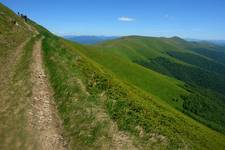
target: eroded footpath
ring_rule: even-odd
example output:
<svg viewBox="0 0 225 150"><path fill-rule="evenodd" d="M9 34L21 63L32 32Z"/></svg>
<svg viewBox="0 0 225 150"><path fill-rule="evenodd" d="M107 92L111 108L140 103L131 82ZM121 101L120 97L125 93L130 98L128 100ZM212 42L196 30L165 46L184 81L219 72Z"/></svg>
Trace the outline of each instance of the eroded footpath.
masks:
<svg viewBox="0 0 225 150"><path fill-rule="evenodd" d="M57 115L57 111L56 107L54 103L51 87L50 86L46 75L43 68L42 51L42 38L35 43L33 51L33 63L31 64L31 68L32 72L31 75L32 85L33 83L32 92L32 96L31 107L28 113L29 122L31 130L35 132L35 139L37 140L38 144L38 149L49 150L64 150L66 145L63 139L61 123L59 118Z"/></svg>

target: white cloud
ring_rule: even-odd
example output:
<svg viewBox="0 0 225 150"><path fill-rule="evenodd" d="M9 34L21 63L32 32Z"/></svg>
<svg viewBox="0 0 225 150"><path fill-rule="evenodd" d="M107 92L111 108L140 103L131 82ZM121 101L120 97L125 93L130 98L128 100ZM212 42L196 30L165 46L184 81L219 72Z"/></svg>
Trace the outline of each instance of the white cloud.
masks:
<svg viewBox="0 0 225 150"><path fill-rule="evenodd" d="M130 22L135 21L135 19L130 17L123 16L118 18L119 21Z"/></svg>

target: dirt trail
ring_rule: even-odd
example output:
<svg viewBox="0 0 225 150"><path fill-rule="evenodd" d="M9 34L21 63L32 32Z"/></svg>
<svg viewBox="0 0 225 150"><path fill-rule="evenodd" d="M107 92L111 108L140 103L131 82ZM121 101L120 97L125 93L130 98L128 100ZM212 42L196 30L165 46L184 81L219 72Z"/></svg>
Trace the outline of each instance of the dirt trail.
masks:
<svg viewBox="0 0 225 150"><path fill-rule="evenodd" d="M38 149L49 150L62 150L66 149L64 141L61 132L61 125L60 120L57 115L57 112L56 107L53 101L53 98L52 91L49 85L48 80L44 71L43 66L42 54L41 50L42 40L38 40L34 46L33 53L33 62L31 66L32 73L31 78L33 84L32 95L32 105L30 110L28 114L29 122L31 130L35 132L35 137L38 143Z"/></svg>

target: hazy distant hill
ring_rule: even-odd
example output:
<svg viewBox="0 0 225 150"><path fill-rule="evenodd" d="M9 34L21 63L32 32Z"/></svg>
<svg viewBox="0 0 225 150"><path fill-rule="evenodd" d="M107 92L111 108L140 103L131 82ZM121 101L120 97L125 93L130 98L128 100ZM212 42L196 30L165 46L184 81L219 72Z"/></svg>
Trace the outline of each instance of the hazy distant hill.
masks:
<svg viewBox="0 0 225 150"><path fill-rule="evenodd" d="M94 44L108 40L110 40L118 38L117 36L76 36L70 35L72 36L65 36L63 37L69 40L77 42L83 44Z"/></svg>
<svg viewBox="0 0 225 150"><path fill-rule="evenodd" d="M225 46L225 40L204 40L196 39L192 39L188 38L190 39L186 39L187 41L200 42L207 42L215 44L222 46Z"/></svg>
<svg viewBox="0 0 225 150"><path fill-rule="evenodd" d="M211 40L213 41L209 41L215 43L216 44L225 46L225 40Z"/></svg>

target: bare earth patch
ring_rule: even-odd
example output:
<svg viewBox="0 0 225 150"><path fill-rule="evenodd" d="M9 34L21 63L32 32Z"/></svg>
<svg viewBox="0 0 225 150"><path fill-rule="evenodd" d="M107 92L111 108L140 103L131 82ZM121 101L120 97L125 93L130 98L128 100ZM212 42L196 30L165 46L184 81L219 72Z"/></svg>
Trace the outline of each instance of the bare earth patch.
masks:
<svg viewBox="0 0 225 150"><path fill-rule="evenodd" d="M41 50L42 40L40 40L34 45L33 54L33 62L31 66L32 73L31 78L33 84L32 93L32 97L31 108L28 114L30 131L31 130L35 132L35 139L37 140L38 144L38 149L49 150L62 150L66 149L65 146L66 145L63 139L61 131L62 131L60 120L57 114L57 110L55 105L53 99L52 91L49 85L48 80L44 71L43 67L43 63Z"/></svg>

